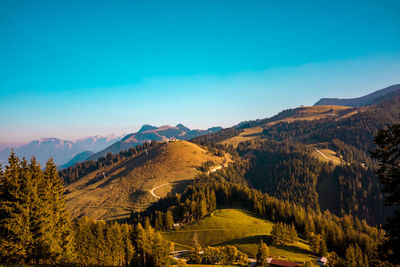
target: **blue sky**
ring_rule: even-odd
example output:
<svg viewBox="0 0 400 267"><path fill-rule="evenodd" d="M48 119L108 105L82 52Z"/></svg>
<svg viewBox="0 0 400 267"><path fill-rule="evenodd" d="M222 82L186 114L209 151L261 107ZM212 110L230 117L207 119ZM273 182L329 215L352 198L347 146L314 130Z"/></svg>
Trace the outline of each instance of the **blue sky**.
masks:
<svg viewBox="0 0 400 267"><path fill-rule="evenodd" d="M159 125L182 123L191 128L207 128L213 126L231 126L241 121L271 116L283 109L312 104L322 97L356 97L400 82L400 1L394 1L187 1L15 1L1 0L0 6L0 144L25 142L42 137L76 138L95 134L126 133L135 131L144 123Z"/></svg>

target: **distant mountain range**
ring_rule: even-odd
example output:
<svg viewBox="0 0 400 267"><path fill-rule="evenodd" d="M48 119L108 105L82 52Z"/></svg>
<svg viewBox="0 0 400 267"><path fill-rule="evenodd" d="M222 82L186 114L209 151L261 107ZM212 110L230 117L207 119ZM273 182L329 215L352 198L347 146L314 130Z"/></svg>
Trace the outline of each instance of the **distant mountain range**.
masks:
<svg viewBox="0 0 400 267"><path fill-rule="evenodd" d="M138 132L129 134L125 136L122 140L118 141L104 149L99 152L92 155L87 159L91 160L95 160L110 153L116 153L130 148L146 142L157 141L166 141L172 139L182 140L186 140L203 135L217 132L223 129L222 127L216 127L210 128L206 130L192 130L185 126L181 124L176 125L175 127L166 125L166 126L157 127L146 124L142 126Z"/></svg>
<svg viewBox="0 0 400 267"><path fill-rule="evenodd" d="M221 127L215 127L204 130L192 130L179 123L176 127L166 126L157 127L145 124L138 132L129 134L122 138L112 135L107 137L99 136L94 136L70 141L56 138L43 138L18 147L13 150L20 158L24 157L29 159L34 155L40 164L44 166L46 162L49 158L53 158L54 162L59 166L59 169L70 167L79 162L87 160L94 160L109 153L117 153L146 142L157 141L165 141L171 139L186 140L203 135L216 132L222 129ZM12 148L5 148L0 150L0 164L6 164Z"/></svg>
<svg viewBox="0 0 400 267"><path fill-rule="evenodd" d="M361 97L348 99L332 98L323 98L314 104L314 106L325 105L333 105L342 106L357 107L370 105L394 96L396 94L400 94L400 84L396 84L398 85L393 85L383 89L379 90L367 95Z"/></svg>
<svg viewBox="0 0 400 267"><path fill-rule="evenodd" d="M53 158L54 162L58 165L64 164L83 151L88 151L97 152L120 140L121 138L114 135L111 135L106 137L100 136L94 136L70 141L68 140L63 140L56 138L43 138L18 147L14 149L15 153L21 158L24 157L29 159L34 155L40 164L44 166L46 162L49 158ZM0 163L6 164L12 148L5 148L0 151Z"/></svg>

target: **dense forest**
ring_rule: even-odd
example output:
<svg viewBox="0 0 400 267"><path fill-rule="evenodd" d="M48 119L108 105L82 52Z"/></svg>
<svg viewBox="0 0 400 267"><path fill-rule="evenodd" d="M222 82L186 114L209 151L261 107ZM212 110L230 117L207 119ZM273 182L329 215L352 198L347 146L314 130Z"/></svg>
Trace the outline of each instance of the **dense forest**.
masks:
<svg viewBox="0 0 400 267"><path fill-rule="evenodd" d="M310 207L314 209L327 209L339 216L350 214L366 220L374 225L384 223L384 219L392 214L392 210L384 206L380 186L376 179L374 169L366 167L358 163L336 165L322 162L311 155L312 149L301 143L267 141L242 143L237 147L238 154L250 162L248 170L244 176L251 186L278 198L300 204L304 207Z"/></svg>
<svg viewBox="0 0 400 267"><path fill-rule="evenodd" d="M126 224L108 223L101 221L95 222L85 217L71 222L65 207L63 183L52 160L48 161L44 171L34 158L28 163L24 158L21 162L12 152L4 171L0 167L0 262L11 264L49 264L58 265L63 264L119 266L123 265L142 266L165 266L170 259L168 254L170 250L169 243L149 226L143 228L140 224L130 225Z"/></svg>
<svg viewBox="0 0 400 267"><path fill-rule="evenodd" d="M150 224L160 230L166 230L170 226L164 223L167 216L172 216L174 222L190 223L203 217L218 208L227 205L238 205L255 212L258 216L278 223L278 229L275 228L276 242L292 242L298 233L310 242L316 255L327 254L320 248L326 246L331 263L341 266L376 266L383 263L378 259L378 248L385 240L385 231L369 226L365 221L352 216L346 215L340 218L327 211L323 213L311 208L304 208L300 205L278 199L239 183L228 181L235 167L231 165L228 172L222 170L207 176L201 176L181 194L170 195L149 207L146 211L132 214L130 222L137 223ZM364 264L358 265L347 265L347 263L355 259ZM241 176L239 171L236 176ZM356 249L358 256L355 257Z"/></svg>

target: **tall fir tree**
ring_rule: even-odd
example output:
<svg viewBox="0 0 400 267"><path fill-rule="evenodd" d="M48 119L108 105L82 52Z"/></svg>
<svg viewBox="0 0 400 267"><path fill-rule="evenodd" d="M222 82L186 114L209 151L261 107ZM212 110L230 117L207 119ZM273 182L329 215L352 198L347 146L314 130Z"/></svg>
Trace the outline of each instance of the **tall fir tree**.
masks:
<svg viewBox="0 0 400 267"><path fill-rule="evenodd" d="M32 157L29 167L32 181L36 190L36 201L32 202L31 217L31 229L33 236L34 248L33 250L32 261L37 264L46 263L51 260L51 254L50 254L52 243L51 231L52 225L51 226L50 197L50 189L48 185L44 180L43 173L40 166L35 157Z"/></svg>
<svg viewBox="0 0 400 267"><path fill-rule="evenodd" d="M19 160L13 151L12 151L8 160L8 164L5 169L4 174L1 175L0 212L0 260L4 262L25 263L29 257L29 249L31 246L32 240L32 236L30 232L29 207L29 200L25 195L27 188L25 184L24 177L22 177L26 170L23 171Z"/></svg>
<svg viewBox="0 0 400 267"><path fill-rule="evenodd" d="M256 266L263 266L261 267L268 266L268 262L269 250L267 245L261 240L259 245L258 247L258 251L256 256L257 260L256 264L258 265Z"/></svg>
<svg viewBox="0 0 400 267"><path fill-rule="evenodd" d="M70 260L74 257L73 251L71 230L69 222L69 217L66 209L64 195L64 187L61 179L59 178L57 168L52 159L49 159L46 164L46 167L44 171L44 181L49 185L51 194L50 195L50 207L52 223L52 246L51 246L53 261L57 262L65 262Z"/></svg>

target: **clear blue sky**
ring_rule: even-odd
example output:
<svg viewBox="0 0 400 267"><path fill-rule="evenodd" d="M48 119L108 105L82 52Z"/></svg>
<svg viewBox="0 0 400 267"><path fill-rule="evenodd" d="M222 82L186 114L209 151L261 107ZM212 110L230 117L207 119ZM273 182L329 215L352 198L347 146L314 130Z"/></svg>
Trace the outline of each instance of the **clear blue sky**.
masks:
<svg viewBox="0 0 400 267"><path fill-rule="evenodd" d="M144 123L158 125L182 123L192 128L205 128L218 125L226 127L242 121L270 116L285 108L312 104L322 97L355 97L400 82L400 1L266 1L217 1L99 1L62 1L27 1L1 0L0 8L0 144L24 142L41 137L56 137L70 139L94 134L127 133L135 131Z"/></svg>

